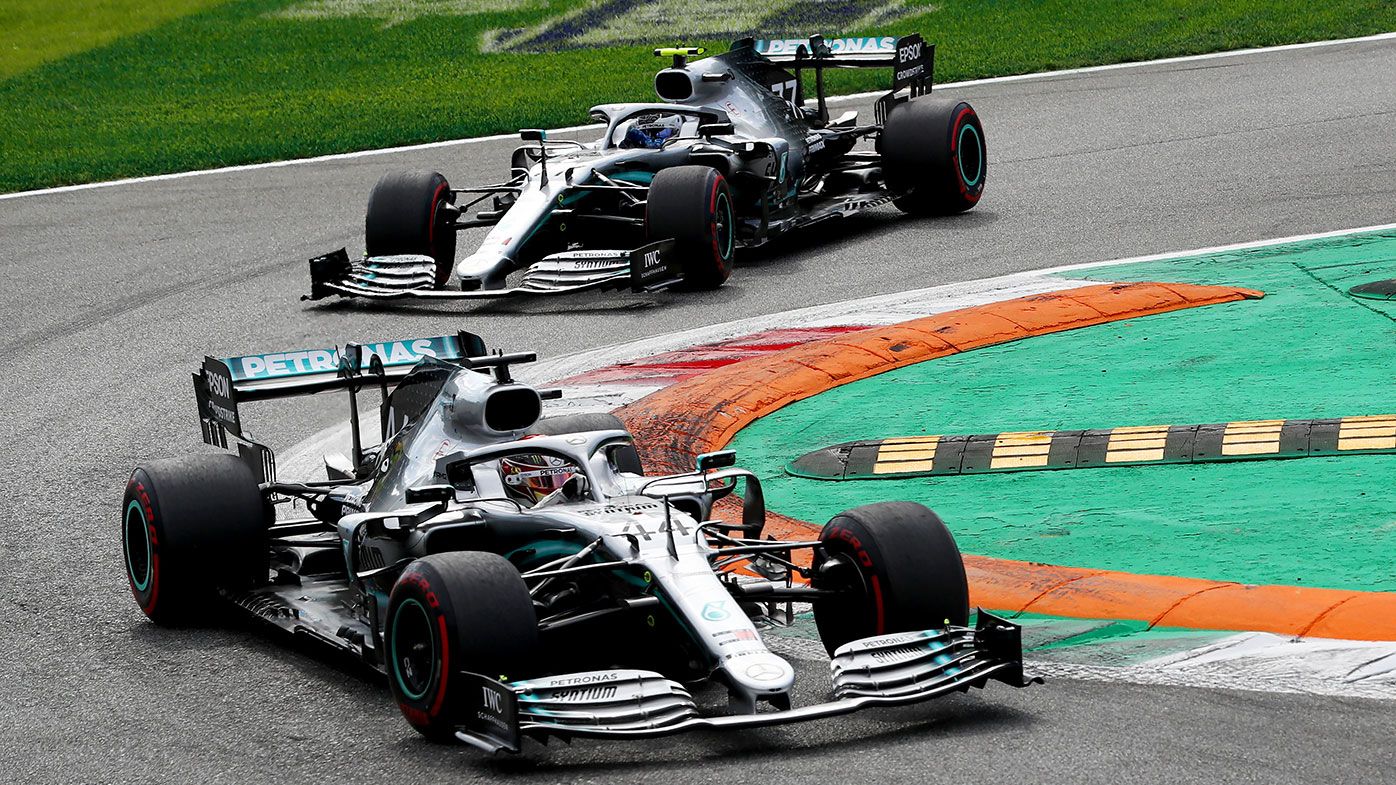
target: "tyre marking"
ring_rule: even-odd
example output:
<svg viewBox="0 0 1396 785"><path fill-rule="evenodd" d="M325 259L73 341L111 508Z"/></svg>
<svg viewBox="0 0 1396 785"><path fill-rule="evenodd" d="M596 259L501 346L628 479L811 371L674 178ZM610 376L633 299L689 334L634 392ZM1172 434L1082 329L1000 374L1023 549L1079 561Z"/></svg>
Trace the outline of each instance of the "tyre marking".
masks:
<svg viewBox="0 0 1396 785"><path fill-rule="evenodd" d="M976 204L982 193L982 179L977 179L976 183L980 185L979 191L971 193L969 186L964 180L961 166L958 143L959 139L959 131L966 115L973 115L977 117L971 107L967 105L957 114L952 125L952 137L951 154L955 161L957 173L957 184L963 197L967 199L971 205ZM981 168L985 166L985 156L981 143Z"/></svg>
<svg viewBox="0 0 1396 785"><path fill-rule="evenodd" d="M444 615L438 615L437 618L441 653L438 689L436 697L429 711L429 715L433 717L438 716L442 708L447 691L447 687L449 672L449 648L446 625Z"/></svg>
<svg viewBox="0 0 1396 785"><path fill-rule="evenodd" d="M437 217L437 211L441 195L448 187L448 183L441 183L433 194L428 216L428 240L429 248L433 253L433 257L436 261L438 270L436 278L438 286L444 285L449 278L450 270L454 263L454 259L443 260L435 256L437 249L435 244ZM444 276L439 272L444 267L446 271Z"/></svg>
<svg viewBox="0 0 1396 785"><path fill-rule="evenodd" d="M150 494L142 482L134 482L136 494L140 502L142 514L147 530L147 538L151 555L149 565L149 592L144 603L140 605L142 611L149 617L155 610L159 593L159 542L155 526L155 517Z"/></svg>
<svg viewBox="0 0 1396 785"><path fill-rule="evenodd" d="M721 269L721 258L718 246L718 233L716 227L716 213L717 199L719 191L718 184L718 180L714 177L711 187L709 211L709 223L712 228L712 244L716 266Z"/></svg>
<svg viewBox="0 0 1396 785"><path fill-rule="evenodd" d="M128 531L131 524L131 516L133 512L140 516L140 529L142 533L146 551L145 568L140 580L136 580L134 565L131 557L132 545L129 536L125 536L125 547L128 576L137 592L144 593L150 585L151 579L151 560L153 555L147 521L139 500L133 499L127 507L126 514L126 520L123 532Z"/></svg>
<svg viewBox="0 0 1396 785"><path fill-rule="evenodd" d="M878 577L874 574L871 578L875 610L875 635L881 635L886 634L886 628L885 609L883 595Z"/></svg>

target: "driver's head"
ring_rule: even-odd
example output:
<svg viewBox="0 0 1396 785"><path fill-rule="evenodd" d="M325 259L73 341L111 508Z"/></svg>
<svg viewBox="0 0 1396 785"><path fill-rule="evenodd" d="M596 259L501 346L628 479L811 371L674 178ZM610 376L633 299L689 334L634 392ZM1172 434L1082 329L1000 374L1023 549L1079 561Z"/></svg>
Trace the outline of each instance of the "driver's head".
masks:
<svg viewBox="0 0 1396 785"><path fill-rule="evenodd" d="M680 114L667 113L641 114L630 121L619 146L628 149L635 148L658 149L669 139L676 137L682 129L683 118Z"/></svg>
<svg viewBox="0 0 1396 785"><path fill-rule="evenodd" d="M578 471L578 467L560 458L539 454L518 454L501 459L500 464L505 490L510 497L529 505L534 504L549 494L559 489Z"/></svg>

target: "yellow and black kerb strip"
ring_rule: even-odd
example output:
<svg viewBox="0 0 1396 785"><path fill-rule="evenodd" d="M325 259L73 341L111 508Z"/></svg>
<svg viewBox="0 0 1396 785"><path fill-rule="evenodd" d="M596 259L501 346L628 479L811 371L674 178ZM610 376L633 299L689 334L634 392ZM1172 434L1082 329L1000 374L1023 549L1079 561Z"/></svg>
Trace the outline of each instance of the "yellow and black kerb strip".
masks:
<svg viewBox="0 0 1396 785"><path fill-rule="evenodd" d="M845 443L810 452L787 465L787 472L796 476L831 480L969 474L992 472L1288 458L1366 453L1396 453L1396 415L1372 415L1330 419L1241 421L1218 424L1135 426L1098 430L1071 430L1012 432L994 434L913 436Z"/></svg>

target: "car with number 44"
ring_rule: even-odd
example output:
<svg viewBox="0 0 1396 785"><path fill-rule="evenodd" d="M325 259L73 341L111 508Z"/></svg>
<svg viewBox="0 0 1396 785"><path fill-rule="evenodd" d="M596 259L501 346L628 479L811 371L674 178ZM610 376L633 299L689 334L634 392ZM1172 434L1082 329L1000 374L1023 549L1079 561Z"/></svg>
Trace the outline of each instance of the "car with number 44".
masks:
<svg viewBox="0 0 1396 785"><path fill-rule="evenodd" d="M982 611L971 626L965 569L950 531L930 509L915 503L887 502L856 507L833 517L816 538L778 540L768 537L760 481L727 451L697 455L692 472L647 477L633 437L613 414L543 416L544 402L560 394L516 382L509 369L534 355L487 352L481 338L465 332L451 336L206 360L193 379L203 439L222 450L151 461L136 466L125 489L120 528L127 582L140 609L158 625L205 622L222 608L235 608L291 634L352 655L382 673L408 724L431 739L462 741L491 752L522 750L525 738L648 738L703 728L739 728L817 719L873 707L912 704L996 681L1025 687L1019 627ZM279 479L273 452L251 438L241 415L249 402L333 391L349 395L349 454L326 456L324 478ZM765 643L763 632L792 622L791 603L811 603L819 637L830 656L833 692L825 702L795 706L797 670ZM729 703L714 710L690 689L709 682L724 687ZM359 397L370 390L382 397L376 423L360 422ZM741 487L741 509L722 520L714 506Z"/></svg>

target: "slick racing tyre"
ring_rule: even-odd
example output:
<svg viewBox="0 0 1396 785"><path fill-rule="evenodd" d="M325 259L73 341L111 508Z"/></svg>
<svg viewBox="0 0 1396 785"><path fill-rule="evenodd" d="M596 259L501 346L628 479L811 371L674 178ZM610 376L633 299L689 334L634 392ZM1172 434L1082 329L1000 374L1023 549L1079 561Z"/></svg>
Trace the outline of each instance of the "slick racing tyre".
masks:
<svg viewBox="0 0 1396 785"><path fill-rule="evenodd" d="M207 617L219 588L237 590L266 582L268 566L267 528L271 520L253 473L240 458L227 454L200 454L150 462L136 468L128 481L122 507L122 546L129 586L139 606L148 617L160 625L184 625Z"/></svg>
<svg viewBox="0 0 1396 785"><path fill-rule="evenodd" d="M921 215L942 215L962 212L973 207L982 196L987 172L987 150L983 128L973 108L965 101L923 98L896 104L888 115L879 143L887 185L896 196L893 203L905 213Z"/></svg>
<svg viewBox="0 0 1396 785"><path fill-rule="evenodd" d="M691 165L663 169L655 175L649 189L646 207L646 235L650 242L673 239L684 287L690 290L718 289L730 276L733 269L736 223L729 189L723 176L711 167Z"/></svg>
<svg viewBox="0 0 1396 785"><path fill-rule="evenodd" d="M443 205L454 204L455 198L445 177L434 171L415 170L403 172L393 172L383 175L370 193L365 220L365 242L368 257L402 254L420 254L432 257L436 261L434 286L441 289L448 282L455 261L456 237L448 211L441 209Z"/></svg>
<svg viewBox="0 0 1396 785"><path fill-rule="evenodd" d="M624 423L615 415L608 413L585 413L551 417L540 420L528 430L528 434L551 435L559 435L591 431L620 430L628 431ZM643 468L639 454L634 445L624 445L611 451L611 462L616 470L643 476Z"/></svg>
<svg viewBox="0 0 1396 785"><path fill-rule="evenodd" d="M925 506L910 502L883 502L853 508L833 517L820 533L823 555L815 564L814 588L838 591L837 596L816 600L813 612L821 639L831 656L838 647L853 640L878 635L966 625L968 618L968 586L961 556L952 536L938 516Z"/></svg>
<svg viewBox="0 0 1396 785"><path fill-rule="evenodd" d="M463 705L469 704L466 681L455 677L461 670L511 681L529 676L539 646L536 614L528 589L516 568L500 555L484 552L450 552L428 555L409 564L392 589L384 630L386 669L391 691L407 721L421 734L434 741L451 741Z"/></svg>

